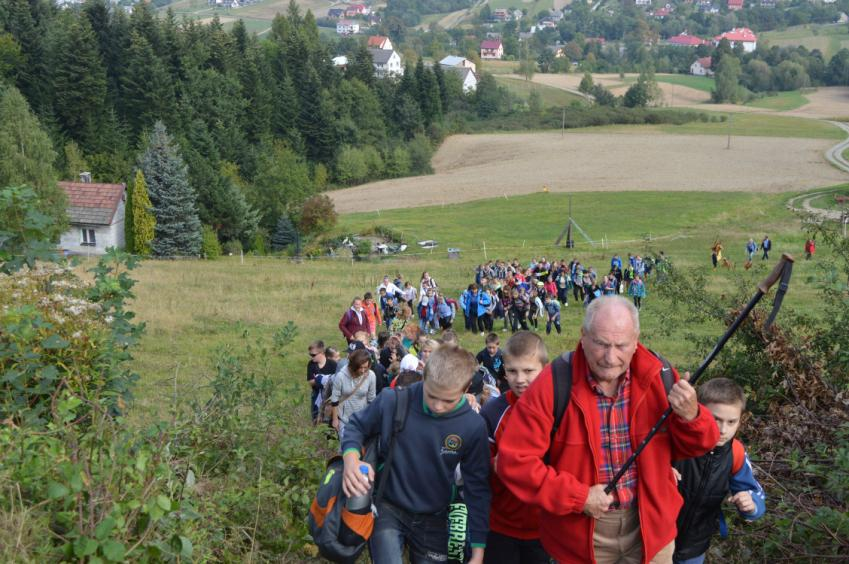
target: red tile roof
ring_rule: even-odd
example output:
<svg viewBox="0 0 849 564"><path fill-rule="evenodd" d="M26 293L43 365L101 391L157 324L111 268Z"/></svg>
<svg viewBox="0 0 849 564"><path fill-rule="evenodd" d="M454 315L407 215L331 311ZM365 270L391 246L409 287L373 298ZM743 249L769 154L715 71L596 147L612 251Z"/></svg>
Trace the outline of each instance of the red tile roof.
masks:
<svg viewBox="0 0 849 564"><path fill-rule="evenodd" d="M698 37L689 35L686 32L670 38L667 41L669 44L681 46L697 46L710 43L708 41Z"/></svg>
<svg viewBox="0 0 849 564"><path fill-rule="evenodd" d="M112 223L116 211L124 196L126 186L122 184L110 184L71 182L59 181L58 185L65 190L69 200L68 213L72 223L79 223L108 225Z"/></svg>
<svg viewBox="0 0 849 564"><path fill-rule="evenodd" d="M698 62L702 67L709 70L712 64L712 57L708 56L706 57L698 58L696 62Z"/></svg>
<svg viewBox="0 0 849 564"><path fill-rule="evenodd" d="M480 47L482 49L496 49L501 48L502 44L501 40L485 40L481 42Z"/></svg>
<svg viewBox="0 0 849 564"><path fill-rule="evenodd" d="M383 45L389 39L384 36L371 36L368 40L367 47L379 47Z"/></svg>
<svg viewBox="0 0 849 564"><path fill-rule="evenodd" d="M723 38L733 42L756 42L757 38L750 28L734 28L731 30L715 37L716 42L723 40Z"/></svg>
<svg viewBox="0 0 849 564"><path fill-rule="evenodd" d="M733 7L742 8L743 6L743 0L728 0L728 6L729 8Z"/></svg>

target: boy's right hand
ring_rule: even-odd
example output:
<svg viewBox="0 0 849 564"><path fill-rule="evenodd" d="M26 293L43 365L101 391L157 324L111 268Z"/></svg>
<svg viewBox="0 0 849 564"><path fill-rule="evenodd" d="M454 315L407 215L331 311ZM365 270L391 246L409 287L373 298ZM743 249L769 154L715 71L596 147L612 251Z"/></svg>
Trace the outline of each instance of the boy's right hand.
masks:
<svg viewBox="0 0 849 564"><path fill-rule="evenodd" d="M604 492L606 484L597 484L589 488L588 496L583 509L584 513L592 517L597 519L607 512L615 498L611 495Z"/></svg>
<svg viewBox="0 0 849 564"><path fill-rule="evenodd" d="M343 491L347 497L350 497L367 494L370 484L374 481L374 471L370 464L360 460L359 455L355 452L350 452L343 456L344 463L343 480ZM359 470L362 465L368 466L368 478Z"/></svg>

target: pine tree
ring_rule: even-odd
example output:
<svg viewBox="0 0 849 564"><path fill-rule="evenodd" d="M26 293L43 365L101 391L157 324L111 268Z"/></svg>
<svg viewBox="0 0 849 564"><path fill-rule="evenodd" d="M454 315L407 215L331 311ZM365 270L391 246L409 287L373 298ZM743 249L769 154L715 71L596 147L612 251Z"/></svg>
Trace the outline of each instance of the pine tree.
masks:
<svg viewBox="0 0 849 564"><path fill-rule="evenodd" d="M132 253L140 255L149 255L152 249L151 244L154 238L156 223L156 219L153 213L151 201L149 197L146 180L142 171L137 169L133 186L130 204L132 208L132 248Z"/></svg>
<svg viewBox="0 0 849 564"><path fill-rule="evenodd" d="M100 54L98 40L86 18L76 18L68 29L62 31L52 63L52 83L54 94L54 106L59 123L64 133L79 142L85 153L96 153L101 144L101 127L107 114L107 87L106 74Z"/></svg>
<svg viewBox="0 0 849 564"><path fill-rule="evenodd" d="M151 204L156 222L151 250L156 256L199 255L201 247L201 226L196 207L196 196L188 181L187 169L162 121L156 121L145 151L139 161L139 167L143 173L148 186ZM136 231L135 236L137 246L140 233Z"/></svg>
<svg viewBox="0 0 849 564"><path fill-rule="evenodd" d="M280 251L289 245L298 242L298 235L294 226L288 216L284 214L279 217L273 234L271 240L273 250Z"/></svg>
<svg viewBox="0 0 849 564"><path fill-rule="evenodd" d="M151 46L143 36L135 32L131 36L131 43L127 58L127 66L121 77L121 93L120 100L124 120L129 126L134 138L144 129L150 126L157 119L169 121L175 98L170 76L161 60L155 55Z"/></svg>

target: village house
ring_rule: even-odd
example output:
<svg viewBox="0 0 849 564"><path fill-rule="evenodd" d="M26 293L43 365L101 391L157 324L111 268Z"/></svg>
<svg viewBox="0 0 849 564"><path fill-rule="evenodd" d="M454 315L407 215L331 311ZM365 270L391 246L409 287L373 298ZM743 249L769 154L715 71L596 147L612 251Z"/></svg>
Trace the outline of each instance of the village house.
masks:
<svg viewBox="0 0 849 564"><path fill-rule="evenodd" d="M480 55L481 59L501 59L504 55L503 45L501 40L485 40L480 43Z"/></svg>
<svg viewBox="0 0 849 564"><path fill-rule="evenodd" d="M707 40L695 36L689 35L686 31L670 38L666 42L668 45L682 47L695 47L710 44Z"/></svg>
<svg viewBox="0 0 849 564"><path fill-rule="evenodd" d="M393 50L393 46L389 38L384 36L372 36L368 38L367 47L370 48L385 50Z"/></svg>
<svg viewBox="0 0 849 564"><path fill-rule="evenodd" d="M331 19L342 19L345 15L345 10L342 8L330 8L327 13L327 17Z"/></svg>
<svg viewBox="0 0 849 564"><path fill-rule="evenodd" d="M763 8L767 8L772 9L776 7L776 0L760 0L760 6Z"/></svg>
<svg viewBox="0 0 849 564"><path fill-rule="evenodd" d="M674 9L671 5L667 4L667 5L656 10L651 15L656 19L663 19L669 16L674 10Z"/></svg>
<svg viewBox="0 0 849 564"><path fill-rule="evenodd" d="M371 12L370 8L363 4L351 4L345 11L345 15L350 18L361 16L368 16Z"/></svg>
<svg viewBox="0 0 849 564"><path fill-rule="evenodd" d="M499 8L492 11L492 19L497 21L504 22L511 20L511 14L509 10L505 8Z"/></svg>
<svg viewBox="0 0 849 564"><path fill-rule="evenodd" d="M449 55L440 60L439 64L445 68L450 68L454 67L459 68L468 68L475 72L476 72L476 67L475 63L466 58L457 56Z"/></svg>
<svg viewBox="0 0 849 564"><path fill-rule="evenodd" d="M738 11L742 9L744 4L744 0L727 0L727 6L729 11Z"/></svg>
<svg viewBox="0 0 849 564"><path fill-rule="evenodd" d="M722 39L727 39L729 42L731 47L734 48L737 44L741 44L744 52L749 53L754 51L757 46L757 37L751 29L743 27L745 28L734 28L730 31L721 34L714 38L714 44L718 45Z"/></svg>
<svg viewBox="0 0 849 564"><path fill-rule="evenodd" d="M651 4L651 0L634 0L635 7L636 6L650 6Z"/></svg>
<svg viewBox="0 0 849 564"><path fill-rule="evenodd" d="M690 69L690 74L696 76L713 76L714 72L711 70L712 58L708 56L707 57L698 58L695 62L691 64Z"/></svg>
<svg viewBox="0 0 849 564"><path fill-rule="evenodd" d="M81 173L79 182L62 181L57 184L66 192L68 199L67 213L70 221L70 229L60 237L60 247L66 252L74 254L105 254L107 248L112 247L123 248L125 243L124 219L126 199L126 188L124 184L110 184L92 183L90 173Z"/></svg>
<svg viewBox="0 0 849 564"><path fill-rule="evenodd" d="M463 93L475 92L478 84L478 78L476 74L476 64L465 58L457 56L448 56L439 61L439 64L444 70L456 73L460 78L462 85Z"/></svg>
<svg viewBox="0 0 849 564"><path fill-rule="evenodd" d="M360 24L355 21L344 19L337 22L336 31L338 35L351 35L359 33L360 29Z"/></svg>
<svg viewBox="0 0 849 564"><path fill-rule="evenodd" d="M379 49L370 48L368 50L372 57L375 74L376 78L398 77L403 76L404 72L400 55L395 50Z"/></svg>

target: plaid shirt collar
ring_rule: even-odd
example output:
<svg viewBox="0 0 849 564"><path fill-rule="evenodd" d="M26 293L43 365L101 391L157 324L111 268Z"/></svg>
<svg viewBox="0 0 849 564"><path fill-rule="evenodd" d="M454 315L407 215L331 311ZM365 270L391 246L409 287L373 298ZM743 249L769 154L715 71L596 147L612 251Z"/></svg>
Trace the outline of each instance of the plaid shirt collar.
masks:
<svg viewBox="0 0 849 564"><path fill-rule="evenodd" d="M588 383L595 394L604 397L611 397L606 395L600 386L597 380L592 375L588 369L586 375ZM624 377L620 377L619 383L618 383L616 395L612 397L615 398L621 395L624 386L630 385L631 377L630 367L625 371Z"/></svg>

